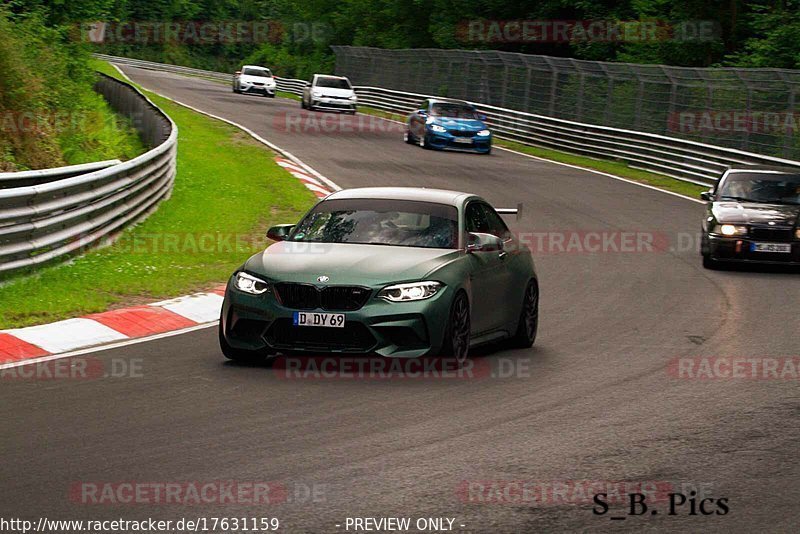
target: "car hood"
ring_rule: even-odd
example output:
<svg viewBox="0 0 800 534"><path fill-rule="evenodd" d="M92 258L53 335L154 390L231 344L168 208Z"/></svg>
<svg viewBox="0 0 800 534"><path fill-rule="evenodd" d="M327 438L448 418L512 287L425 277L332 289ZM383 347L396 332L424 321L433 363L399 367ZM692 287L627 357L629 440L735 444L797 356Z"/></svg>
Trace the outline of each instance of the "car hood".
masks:
<svg viewBox="0 0 800 534"><path fill-rule="evenodd" d="M355 95L353 89L343 89L324 87L314 87L313 90L319 93L324 96L331 97L350 97Z"/></svg>
<svg viewBox="0 0 800 534"><path fill-rule="evenodd" d="M746 202L725 201L713 203L712 213L717 221L721 223L742 224L766 224L773 223L780 226L794 226L797 222L800 211L800 205L766 204Z"/></svg>
<svg viewBox="0 0 800 534"><path fill-rule="evenodd" d="M462 119L456 118L436 117L433 122L433 123L451 130L479 131L487 128L485 124L481 120L475 119Z"/></svg>
<svg viewBox="0 0 800 534"><path fill-rule="evenodd" d="M261 275L273 281L289 281L319 284L318 277L327 276L331 285L372 285L421 279L438 267L458 257L460 251L452 249L418 248L393 246L338 243L332 244L283 241L273 244L264 251L251 257L244 266L248 272Z"/></svg>

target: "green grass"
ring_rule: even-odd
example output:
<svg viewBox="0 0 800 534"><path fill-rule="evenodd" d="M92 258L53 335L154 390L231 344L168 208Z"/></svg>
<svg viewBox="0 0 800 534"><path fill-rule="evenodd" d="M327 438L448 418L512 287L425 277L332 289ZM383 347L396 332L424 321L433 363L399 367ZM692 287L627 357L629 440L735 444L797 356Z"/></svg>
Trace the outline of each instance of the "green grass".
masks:
<svg viewBox="0 0 800 534"><path fill-rule="evenodd" d="M565 152L528 145L522 143L495 138L493 142L495 146L502 147L526 154L558 162L565 163L585 168L604 172L693 198L699 198L700 192L708 190L708 186L702 186L679 180L666 176L630 167L627 163L621 161L596 159ZM359 111L368 114L392 120L405 121L405 116L359 105Z"/></svg>
<svg viewBox="0 0 800 534"><path fill-rule="evenodd" d="M236 128L206 117L152 94L147 95L174 120L179 128L177 174L173 195L142 223L125 231L116 243L75 258L70 263L44 268L35 274L10 279L0 287L0 328L21 327L179 295L219 285L252 253L266 246L265 229L272 224L296 221L315 201L314 195L298 181L275 163L273 153ZM118 74L111 66L97 64L97 68L117 78Z"/></svg>

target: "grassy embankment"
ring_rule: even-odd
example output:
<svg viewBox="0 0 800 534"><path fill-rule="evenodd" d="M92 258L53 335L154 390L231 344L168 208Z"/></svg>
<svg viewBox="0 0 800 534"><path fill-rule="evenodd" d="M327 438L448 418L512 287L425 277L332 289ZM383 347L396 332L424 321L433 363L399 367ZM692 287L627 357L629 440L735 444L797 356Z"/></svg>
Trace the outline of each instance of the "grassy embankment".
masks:
<svg viewBox="0 0 800 534"><path fill-rule="evenodd" d="M223 282L252 252L265 248L264 231L270 224L295 221L316 199L310 191L275 163L273 153L236 128L206 117L148 92L149 97L175 121L179 129L177 176L172 197L160 205L159 209L141 224L125 231L114 245L87 253L66 264L45 268L36 274L11 280L0 288L0 329L53 321L131 304L175 296L215 286ZM96 68L112 75L119 76L111 66L97 61Z"/></svg>
<svg viewBox="0 0 800 534"><path fill-rule="evenodd" d="M67 28L45 28L35 16L13 19L0 8L0 134L0 172L38 169L110 159L129 159L145 151L145 147L129 121L115 114L103 98L92 89L96 77L89 66L90 58L86 49L70 40Z"/></svg>

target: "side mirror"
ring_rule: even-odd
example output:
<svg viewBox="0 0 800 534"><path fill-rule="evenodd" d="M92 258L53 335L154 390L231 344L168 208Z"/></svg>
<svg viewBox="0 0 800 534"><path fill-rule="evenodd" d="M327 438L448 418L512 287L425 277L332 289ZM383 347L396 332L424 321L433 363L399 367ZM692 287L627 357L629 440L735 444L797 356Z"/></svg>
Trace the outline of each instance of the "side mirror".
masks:
<svg viewBox="0 0 800 534"><path fill-rule="evenodd" d="M239 76L237 75L241 75L241 71L237 71L236 70L235 75Z"/></svg>
<svg viewBox="0 0 800 534"><path fill-rule="evenodd" d="M425 116L427 115L427 111L423 109L419 109L418 111L417 109L417 114L421 116Z"/></svg>
<svg viewBox="0 0 800 534"><path fill-rule="evenodd" d="M281 224L269 228L266 235L268 239L276 241L282 241L286 240L293 229L295 225L293 224Z"/></svg>
<svg viewBox="0 0 800 534"><path fill-rule="evenodd" d="M502 252L504 248L504 243L502 239L491 234L481 233L468 233L467 247L466 248L467 253L482 252L490 252L494 251L498 252Z"/></svg>
<svg viewBox="0 0 800 534"><path fill-rule="evenodd" d="M714 194L713 190L708 190L710 191L705 191L700 193L700 198L705 201L712 201L713 199L713 194Z"/></svg>

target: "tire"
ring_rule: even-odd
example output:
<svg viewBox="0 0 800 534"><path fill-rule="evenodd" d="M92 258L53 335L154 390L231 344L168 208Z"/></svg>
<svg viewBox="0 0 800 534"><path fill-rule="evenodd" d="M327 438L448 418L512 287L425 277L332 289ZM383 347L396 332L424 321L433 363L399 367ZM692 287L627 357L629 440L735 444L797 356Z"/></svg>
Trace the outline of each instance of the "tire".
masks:
<svg viewBox="0 0 800 534"><path fill-rule="evenodd" d="M404 142L408 144L414 144L414 140L412 135L408 129L404 132Z"/></svg>
<svg viewBox="0 0 800 534"><path fill-rule="evenodd" d="M514 348L530 348L534 343L537 335L538 329L539 293L538 285L535 280L531 280L526 287L516 333L510 340L510 345Z"/></svg>
<svg viewBox="0 0 800 534"><path fill-rule="evenodd" d="M466 294L461 290L454 298L451 308L440 357L455 359L458 364L462 365L468 357L469 353L470 329L471 327L469 303Z"/></svg>
<svg viewBox="0 0 800 534"><path fill-rule="evenodd" d="M715 260L709 255L704 254L703 257L702 264L705 269L714 270L720 270L721 266L719 261Z"/></svg>
<svg viewBox="0 0 800 534"><path fill-rule="evenodd" d="M225 339L222 330L222 320L219 321L218 332L220 348L224 356L228 359L239 363L254 364L271 364L275 358L262 352L237 349L230 346Z"/></svg>
<svg viewBox="0 0 800 534"><path fill-rule="evenodd" d="M307 109L307 107L305 103L305 101L301 96L301 108L303 109Z"/></svg>
<svg viewBox="0 0 800 534"><path fill-rule="evenodd" d="M427 134L422 133L424 134L418 138L418 143L421 148L425 149L429 149L431 148L429 143L428 142L427 138Z"/></svg>

